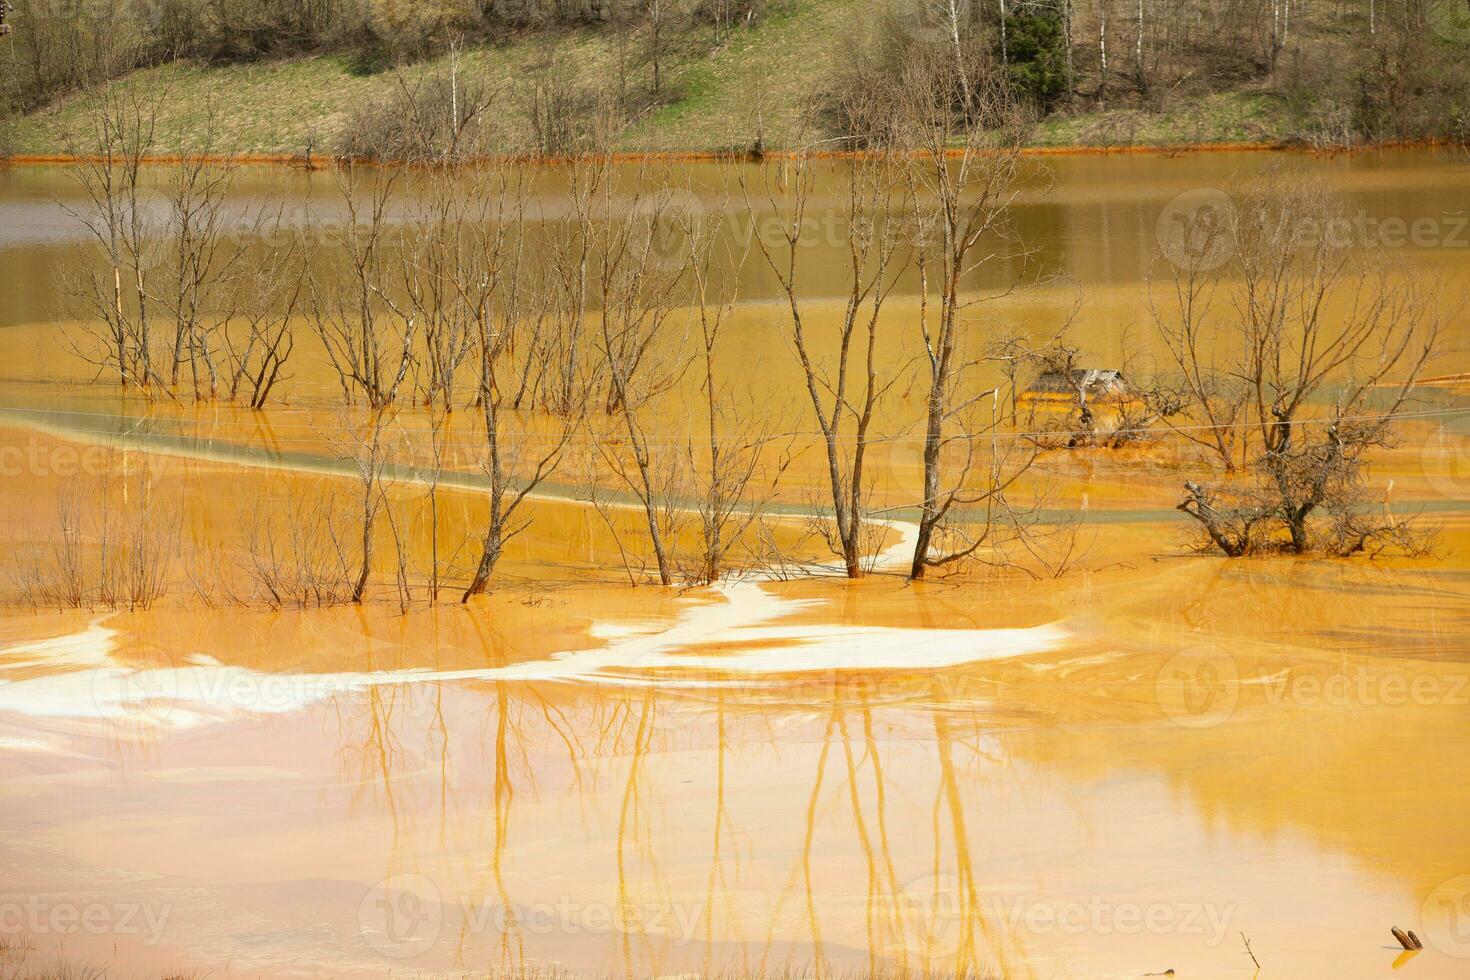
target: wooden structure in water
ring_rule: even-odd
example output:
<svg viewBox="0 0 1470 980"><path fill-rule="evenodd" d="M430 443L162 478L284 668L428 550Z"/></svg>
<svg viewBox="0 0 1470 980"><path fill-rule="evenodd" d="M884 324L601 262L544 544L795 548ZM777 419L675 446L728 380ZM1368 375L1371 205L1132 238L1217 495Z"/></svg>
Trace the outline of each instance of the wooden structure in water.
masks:
<svg viewBox="0 0 1470 980"><path fill-rule="evenodd" d="M1090 405L1116 404L1130 400L1130 388L1119 370L1078 368L1070 371L1051 370L1042 373L1020 396L1021 403L1036 406L1052 404L1062 407L1082 407Z"/></svg>

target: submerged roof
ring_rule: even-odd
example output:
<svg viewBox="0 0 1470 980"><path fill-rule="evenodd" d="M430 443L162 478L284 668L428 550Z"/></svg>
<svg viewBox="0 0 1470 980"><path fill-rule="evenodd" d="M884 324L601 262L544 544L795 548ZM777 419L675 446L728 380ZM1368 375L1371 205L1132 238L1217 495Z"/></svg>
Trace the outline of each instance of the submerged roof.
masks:
<svg viewBox="0 0 1470 980"><path fill-rule="evenodd" d="M1087 399L1117 396L1126 392L1127 384L1120 371L1111 369L1079 369L1070 372L1056 371L1045 371L1027 388L1027 393L1036 395L1053 394L1075 397L1080 390Z"/></svg>

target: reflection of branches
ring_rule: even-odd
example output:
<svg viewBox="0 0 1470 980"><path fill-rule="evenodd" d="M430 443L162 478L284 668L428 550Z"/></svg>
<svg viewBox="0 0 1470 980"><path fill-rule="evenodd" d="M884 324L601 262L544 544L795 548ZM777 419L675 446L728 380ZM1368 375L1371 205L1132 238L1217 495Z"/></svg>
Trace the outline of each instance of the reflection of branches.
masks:
<svg viewBox="0 0 1470 980"><path fill-rule="evenodd" d="M643 697L618 820L616 858L619 906L626 914L637 907L630 896L626 853L630 838L636 847L642 833L642 852L651 872L656 876L656 858L651 834L646 826L646 818L641 811L640 785L649 745L656 723L654 698L651 693ZM632 930L623 930L622 945L625 975L630 977L638 975L633 967ZM655 968L648 971L656 976L663 972Z"/></svg>

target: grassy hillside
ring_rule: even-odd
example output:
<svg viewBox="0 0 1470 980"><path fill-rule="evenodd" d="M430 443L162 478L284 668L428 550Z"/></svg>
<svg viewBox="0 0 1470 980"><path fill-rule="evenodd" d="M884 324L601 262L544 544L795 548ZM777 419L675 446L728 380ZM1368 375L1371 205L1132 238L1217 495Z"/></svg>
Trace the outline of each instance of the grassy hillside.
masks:
<svg viewBox="0 0 1470 980"><path fill-rule="evenodd" d="M767 146L780 147L822 134L809 113L814 94L829 84L850 37L873 34L884 0L773 0L762 18L719 41L709 24L691 24L672 31L662 63L662 90L624 128L619 143L626 150L701 151L749 147L759 134ZM1079 39L1075 91L1046 118L1036 137L1042 145L1171 145L1200 143L1316 141L1315 132L1331 132L1362 98L1347 86L1365 84L1360 71L1337 70L1355 39L1353 23L1302 24L1299 37L1270 76L1219 78L1192 65L1145 91L1132 92L1121 68L1110 87L1088 79L1087 48ZM361 107L389 102L397 89L448 70L447 55L420 61L400 70L366 70L357 56L347 52L212 65L180 60L124 76L165 88L156 146L188 151L203 146L206 119L215 117L214 150L236 153L331 155L360 120ZM528 105L535 91L552 77L581 93L605 92L628 74L629 41L602 27L517 33L461 51L455 63L465 76L480 79L495 92L495 145L518 151L534 150ZM0 151L20 155L57 153L67 147L67 134L87 132L90 97L74 94L28 114L0 122ZM1449 134L1466 127L1462 105L1427 113ZM647 61L632 69L636 85L648 87ZM1415 90L1395 97L1427 104Z"/></svg>
<svg viewBox="0 0 1470 980"><path fill-rule="evenodd" d="M768 141L782 144L795 134L813 79L819 79L836 54L836 39L869 9L868 0L784 0L767 17L716 48L708 28L677 36L664 73L669 102L633 121L622 140L629 149L702 150L749 144L763 125ZM329 152L353 120L353 106L388 98L402 82L395 71L363 72L348 54L330 54L286 60L212 66L178 62L133 73L129 78L161 84L169 92L159 116L158 145L185 149L199 147L208 105L216 107L215 147L229 152L298 153L311 142L318 152ZM476 47L458 55L459 70L482 77L497 91L497 123L511 146L527 142L523 88L533 69L555 54L558 70L571 72L573 83L593 91L612 82L618 55L615 39L605 31L583 30L525 34L506 43ZM75 95L53 106L10 122L7 143L12 154L46 154L65 147L67 132L86 132L89 98ZM404 79L449 68L448 56L421 61L403 70Z"/></svg>

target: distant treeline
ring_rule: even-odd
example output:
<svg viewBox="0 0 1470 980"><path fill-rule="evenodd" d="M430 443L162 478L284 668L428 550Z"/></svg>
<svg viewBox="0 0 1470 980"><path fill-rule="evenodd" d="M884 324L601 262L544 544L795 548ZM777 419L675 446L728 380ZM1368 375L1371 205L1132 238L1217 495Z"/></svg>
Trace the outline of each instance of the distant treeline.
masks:
<svg viewBox="0 0 1470 980"><path fill-rule="evenodd" d="M922 47L951 49L954 63L982 62L1001 66L1015 88L1046 114L1125 109L1100 123L1118 131L1087 134L1084 143L1132 142L1128 122L1148 113L1194 105L1201 97L1224 92L1256 93L1273 101L1278 115L1291 121L1284 137L1327 147L1398 138L1467 137L1470 102L1470 0L892 0L871 29L847 39L828 90L842 95L830 102L839 113L844 105L886 102L882 94ZM862 120L840 119L838 124L862 131Z"/></svg>

